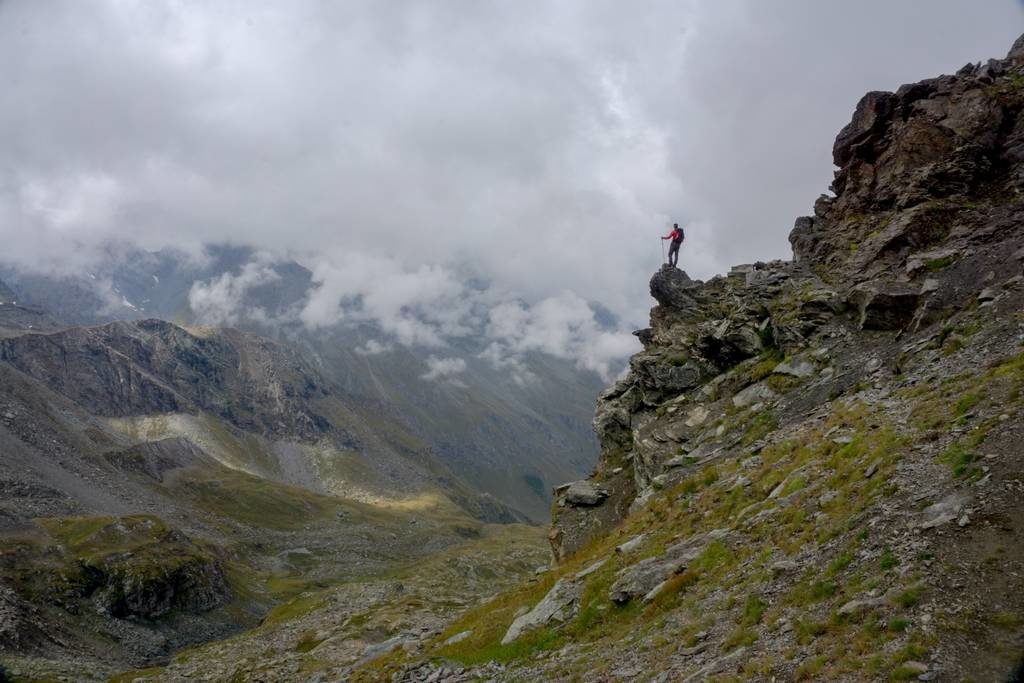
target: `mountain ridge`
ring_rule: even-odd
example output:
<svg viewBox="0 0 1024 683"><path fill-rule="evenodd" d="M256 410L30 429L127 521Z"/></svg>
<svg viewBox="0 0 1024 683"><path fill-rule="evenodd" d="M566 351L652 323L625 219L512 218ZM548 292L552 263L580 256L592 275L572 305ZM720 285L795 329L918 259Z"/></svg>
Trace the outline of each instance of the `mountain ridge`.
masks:
<svg viewBox="0 0 1024 683"><path fill-rule="evenodd" d="M399 425L430 447L437 457L472 485L537 522L548 519L551 485L580 476L592 466L597 450L588 419L600 381L596 374L576 368L574 362L537 353L522 357L532 381L518 384L510 371L481 357L486 347L476 339L453 339L443 353L463 360L466 369L451 379L424 380L426 357L438 351L379 342L387 336L371 324L341 324L313 330L299 323L296 313L313 284L311 271L289 260L261 261L252 248L213 247L204 263L173 252L116 251L106 266L72 279L0 269L0 274L27 303L53 313L48 321L31 319L32 331L57 331L64 324L96 326L120 318L135 320L157 317L195 328L203 326L202 314L190 308L190 293L197 282L209 285L224 277L238 277L253 264L266 271L268 281L245 288L235 305L239 312L217 323L273 339L305 356L318 373L363 405L374 405L388 415L388 424ZM24 313L7 317L9 327L25 328ZM0 327L4 326L4 306L0 303ZM378 345L368 353L370 341Z"/></svg>
<svg viewBox="0 0 1024 683"><path fill-rule="evenodd" d="M631 359L629 373L601 394L594 420L602 454L593 476L558 487L549 537L555 561L550 572L464 614L414 656L397 655L364 670L365 680L579 680L1013 680L1022 663L1024 624L1018 577L1024 569L1019 443L1024 436L1024 199L1024 35L1004 59L966 65L956 73L865 96L835 141L834 194L819 197L812 216L798 218L790 235L795 260L745 264L703 283L666 264L651 277L651 325L636 333L645 348Z"/></svg>

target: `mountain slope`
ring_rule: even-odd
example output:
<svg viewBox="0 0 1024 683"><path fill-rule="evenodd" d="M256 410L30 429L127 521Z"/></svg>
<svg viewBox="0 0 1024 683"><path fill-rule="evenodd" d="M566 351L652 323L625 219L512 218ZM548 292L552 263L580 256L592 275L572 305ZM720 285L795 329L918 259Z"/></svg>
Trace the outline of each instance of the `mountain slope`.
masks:
<svg viewBox="0 0 1024 683"><path fill-rule="evenodd" d="M352 407L296 352L257 336L230 330L205 329L197 334L158 319L110 324L93 328L71 328L47 334L25 334L0 341L0 360L58 392L95 416L107 418L106 425L133 437L153 438L187 437L205 446L223 465L319 492L330 492L363 499L395 499L440 491L446 485L449 493L471 505L472 494L411 435L392 425L382 438L384 420L367 421L365 408ZM509 522L515 515L501 511L498 518Z"/></svg>
<svg viewBox="0 0 1024 683"><path fill-rule="evenodd" d="M0 662L32 679L64 675L79 680L103 680L127 668L162 663L178 650L257 626L270 609L305 592L388 574L428 556L495 532L479 520L515 521L521 516L488 496L479 494L448 470L416 438L378 413L371 422L372 406L350 406L298 354L268 340L232 330L204 330L197 335L164 321L149 320L48 332L10 332L0 343ZM516 526L502 533L532 543L537 531ZM486 549L492 562L506 549ZM470 567L478 560L467 548ZM384 598L367 595L367 605Z"/></svg>
<svg viewBox="0 0 1024 683"><path fill-rule="evenodd" d="M424 380L426 358L437 350L383 344L375 354L365 352L369 341L379 344L388 337L372 324L339 324L313 332L297 322L296 316L315 283L309 270L291 261L269 261L245 247L210 247L205 263L171 252L154 253L113 248L109 261L95 272L59 277L0 269L0 275L26 304L48 311L66 324L95 325L117 320L139 320L156 317L188 324L206 322L190 308L189 295L194 284L236 277L255 264L267 280L242 289L227 322L301 352L325 380L332 382L352 407L373 406L373 414L385 413L384 433L391 424L411 434L463 480L538 522L549 515L551 486L584 475L592 466L598 450L589 425L594 396L602 384L597 374L576 368L573 362L536 353L523 361L532 381L519 383L510 371L481 358L487 343L471 336L456 340L443 353L467 363L457 382ZM54 329L38 323L36 329ZM0 326L4 325L0 303Z"/></svg>
<svg viewBox="0 0 1024 683"><path fill-rule="evenodd" d="M1006 58L864 98L835 143L835 196L818 199L813 217L799 218L791 235L796 261L749 264L702 284L667 266L650 280L656 305L627 377L602 394L594 421L603 451L595 476L559 489L551 534L556 570L466 613L426 644L423 657L396 656L363 669L365 679L422 680L430 676L455 681L495 674L501 680L1016 680L1024 651L1022 453L1024 398L1024 36Z"/></svg>

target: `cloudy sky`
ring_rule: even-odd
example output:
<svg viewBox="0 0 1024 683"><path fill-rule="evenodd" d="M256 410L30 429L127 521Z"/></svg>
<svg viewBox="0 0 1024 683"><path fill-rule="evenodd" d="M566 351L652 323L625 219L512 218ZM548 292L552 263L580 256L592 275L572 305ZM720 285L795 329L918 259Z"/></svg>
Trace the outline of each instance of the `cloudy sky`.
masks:
<svg viewBox="0 0 1024 683"><path fill-rule="evenodd" d="M560 0L556 2L316 0L0 0L0 58L5 75L0 105L0 260L28 269L85 269L105 242L128 239L152 249L230 242L290 255L313 268L320 284L302 315L311 327L333 321L357 298L365 315L391 325L390 340L439 346L447 335L463 333L472 307L487 306L486 327L525 349L568 348L591 355L590 366L630 351L632 339L603 332L584 302L597 301L621 317L623 330L644 324L649 303L646 280L661 258L660 236L672 220L686 225L688 240L679 264L693 276L707 277L740 262L789 256L788 230L831 180L831 142L863 92L954 71L966 62L1003 55L1024 26L1021 2L964 0L828 2ZM433 313L415 320L400 315L414 305ZM458 368L441 363L428 370L441 376ZM261 264L241 276L258 279Z"/></svg>

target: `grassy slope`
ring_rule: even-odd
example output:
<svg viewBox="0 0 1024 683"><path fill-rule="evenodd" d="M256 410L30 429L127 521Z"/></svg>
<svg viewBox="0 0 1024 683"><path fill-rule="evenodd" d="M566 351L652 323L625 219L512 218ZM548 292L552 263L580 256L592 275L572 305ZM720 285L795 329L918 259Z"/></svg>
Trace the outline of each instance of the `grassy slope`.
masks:
<svg viewBox="0 0 1024 683"><path fill-rule="evenodd" d="M585 657L559 656L544 675L576 681L612 671L627 651L636 648L645 662L666 662L683 646L695 646L702 631L720 639L724 653L793 631L791 644L779 650L757 651L744 664L743 679L787 671L798 679L830 679L864 676L900 679L912 676L903 662L923 658L937 637L936 631L920 629L914 609L928 591L921 577L933 559L925 552L912 555L878 544L875 514L899 493L893 479L897 464L911 456L915 443L950 440L932 462L964 485L982 477L979 449L999 418L974 419L975 415L1017 414L1024 403L1024 354L993 365L981 374L965 374L901 389L899 397L910 410L905 417L858 397L836 400L825 422L787 434L757 453L760 458L708 464L670 490L664 491L609 536L592 544L540 581L515 588L454 621L427 647L427 656L473 664L496 660L520 667L566 646ZM739 533L740 543L712 543L689 568L666 583L651 603L620 606L608 600L608 589L622 567L661 553L668 544L696 533L724 528ZM562 628L542 628L504 647L499 642L516 614L537 603L555 582L603 558L611 558L601 569L587 577L579 614ZM964 616L938 610L939 634L974 626ZM784 578L772 565L781 560L806 558L808 552L821 559ZM876 607L841 616L839 607L866 594L883 596ZM366 679L378 679L403 664L405 656L397 655L364 671ZM730 428L763 436L764 428L748 414L734 414ZM612 552L615 544L647 532L645 541L626 558ZM1000 612L988 626L1009 636L1016 621ZM472 636L456 644L444 646L447 637L469 630ZM848 443L838 443L828 436L837 432L851 436ZM747 487L737 482L740 474L752 482ZM920 509L932 501L925 497L916 504ZM870 477L864 475L872 464L878 468ZM832 492L822 505L822 492Z"/></svg>

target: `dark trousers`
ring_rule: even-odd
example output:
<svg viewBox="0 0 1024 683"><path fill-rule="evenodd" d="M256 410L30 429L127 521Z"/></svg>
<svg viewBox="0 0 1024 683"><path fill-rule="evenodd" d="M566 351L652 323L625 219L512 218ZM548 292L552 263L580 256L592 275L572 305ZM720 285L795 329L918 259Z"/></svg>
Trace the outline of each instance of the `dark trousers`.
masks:
<svg viewBox="0 0 1024 683"><path fill-rule="evenodd" d="M668 252L669 265L676 266L678 261L678 254L682 241L672 241Z"/></svg>

